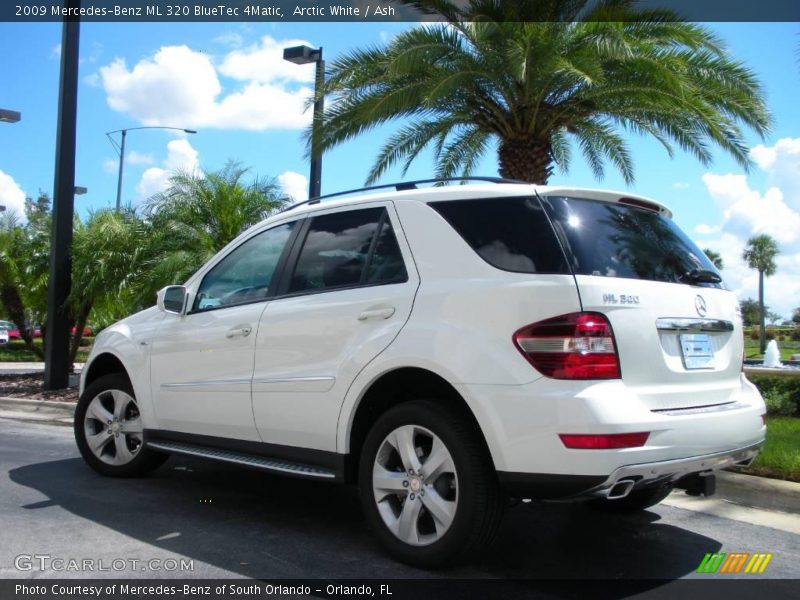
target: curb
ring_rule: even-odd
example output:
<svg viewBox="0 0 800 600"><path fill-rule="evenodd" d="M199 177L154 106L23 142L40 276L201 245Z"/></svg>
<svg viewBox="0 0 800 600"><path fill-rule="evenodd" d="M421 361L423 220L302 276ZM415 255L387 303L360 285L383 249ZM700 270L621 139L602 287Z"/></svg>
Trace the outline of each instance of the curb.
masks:
<svg viewBox="0 0 800 600"><path fill-rule="evenodd" d="M721 497L742 505L791 513L800 514L800 483L793 482L731 472L724 471L717 474L717 495Z"/></svg>
<svg viewBox="0 0 800 600"><path fill-rule="evenodd" d="M0 417L18 420L50 424L72 426L76 403L44 400L31 400L22 398L0 397Z"/></svg>
<svg viewBox="0 0 800 600"><path fill-rule="evenodd" d="M800 483L779 480L725 471L717 473L717 492L715 497L745 506L788 513L800 514ZM72 425L76 403L66 402L0 397L0 418L4 418L59 425Z"/></svg>

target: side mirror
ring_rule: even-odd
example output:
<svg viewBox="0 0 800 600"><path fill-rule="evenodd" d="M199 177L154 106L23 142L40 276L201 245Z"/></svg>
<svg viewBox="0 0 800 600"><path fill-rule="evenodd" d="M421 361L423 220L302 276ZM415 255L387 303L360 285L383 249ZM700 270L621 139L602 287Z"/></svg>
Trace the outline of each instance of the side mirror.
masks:
<svg viewBox="0 0 800 600"><path fill-rule="evenodd" d="M164 312L183 315L187 295L187 291L184 286L172 285L161 289L157 294L157 307Z"/></svg>

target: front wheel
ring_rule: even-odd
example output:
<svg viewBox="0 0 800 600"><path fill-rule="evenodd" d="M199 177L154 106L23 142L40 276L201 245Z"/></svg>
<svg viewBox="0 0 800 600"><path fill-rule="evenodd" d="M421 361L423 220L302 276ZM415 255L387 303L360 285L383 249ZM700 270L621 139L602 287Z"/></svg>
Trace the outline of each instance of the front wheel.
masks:
<svg viewBox="0 0 800 600"><path fill-rule="evenodd" d="M87 387L78 402L74 419L74 431L79 450L86 463L96 471L106 476L123 477L136 477L160 466L169 456L147 449L144 445L144 430L142 420L132 387L127 378L121 374L111 374L98 379Z"/></svg>
<svg viewBox="0 0 800 600"><path fill-rule="evenodd" d="M413 401L392 408L380 417L369 432L362 449L359 472L361 502L368 521L390 553L403 562L427 568L441 567L467 559L488 546L494 537L502 513L503 505L492 463L482 441L466 419L434 402Z"/></svg>

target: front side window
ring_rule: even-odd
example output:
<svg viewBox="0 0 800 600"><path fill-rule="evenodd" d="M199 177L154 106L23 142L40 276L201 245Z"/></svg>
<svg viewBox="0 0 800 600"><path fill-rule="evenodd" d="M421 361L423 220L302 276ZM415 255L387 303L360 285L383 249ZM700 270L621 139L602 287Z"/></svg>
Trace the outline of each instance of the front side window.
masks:
<svg viewBox="0 0 800 600"><path fill-rule="evenodd" d="M288 294L349 287L357 285L405 281L407 277L401 254L385 208L371 208L334 213L313 217L289 285Z"/></svg>
<svg viewBox="0 0 800 600"><path fill-rule="evenodd" d="M199 288L194 307L195 312L234 305L255 302L266 298L270 289L278 262L294 227L295 222L276 227L250 238L227 255L206 274Z"/></svg>

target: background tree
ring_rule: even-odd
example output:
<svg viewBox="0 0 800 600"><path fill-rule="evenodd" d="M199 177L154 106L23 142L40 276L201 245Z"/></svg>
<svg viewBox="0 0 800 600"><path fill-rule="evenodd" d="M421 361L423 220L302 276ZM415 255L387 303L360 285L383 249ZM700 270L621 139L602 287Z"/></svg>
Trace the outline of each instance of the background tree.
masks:
<svg viewBox="0 0 800 600"><path fill-rule="evenodd" d="M721 271L724 267L724 263L722 258L720 254L708 248L703 249L704 253L714 265L717 269Z"/></svg>
<svg viewBox="0 0 800 600"><path fill-rule="evenodd" d="M760 321L760 307L758 301L748 297L740 302L740 307L744 326L750 327L759 325ZM769 310L769 307L765 306L765 310Z"/></svg>
<svg viewBox="0 0 800 600"><path fill-rule="evenodd" d="M800 326L800 307L798 307L793 310L791 320L796 326Z"/></svg>
<svg viewBox="0 0 800 600"><path fill-rule="evenodd" d="M215 254L247 228L259 222L284 205L286 200L273 180L255 178L249 182L244 181L248 170L235 163L230 163L219 171L203 173L178 172L170 180L170 186L166 191L151 198L145 205L144 214L150 224L151 232L145 253L146 277L142 276L136 297L142 301L146 299L152 302L155 292L163 286L184 281Z"/></svg>
<svg viewBox="0 0 800 600"><path fill-rule="evenodd" d="M760 311L760 352L764 353L766 345L766 335L765 326L766 308L764 304L764 277L772 276L776 270L775 258L779 252L777 242L767 234L761 234L751 237L748 241L742 256L750 268L758 270L759 276L759 296L758 300Z"/></svg>
<svg viewBox="0 0 800 600"><path fill-rule="evenodd" d="M750 163L740 124L763 136L770 122L760 85L752 71L730 57L719 39L703 25L682 22L670 11L636 9L634 0L544 0L530 3L516 0L471 0L463 10L446 0L407 2L443 17L450 23L413 28L397 35L387 45L356 49L334 61L322 91L329 99L318 140L310 151L316 154L394 120L404 120L403 126L385 143L367 177L368 184L398 162L404 173L425 148L433 148L437 177L468 175L487 151L496 147L501 176L545 184L556 166L566 171L576 145L598 178L602 178L606 161L610 161L629 183L633 181L633 161L622 133L652 135L672 156L674 143L706 165L711 160L711 145L718 145L746 169Z"/></svg>

